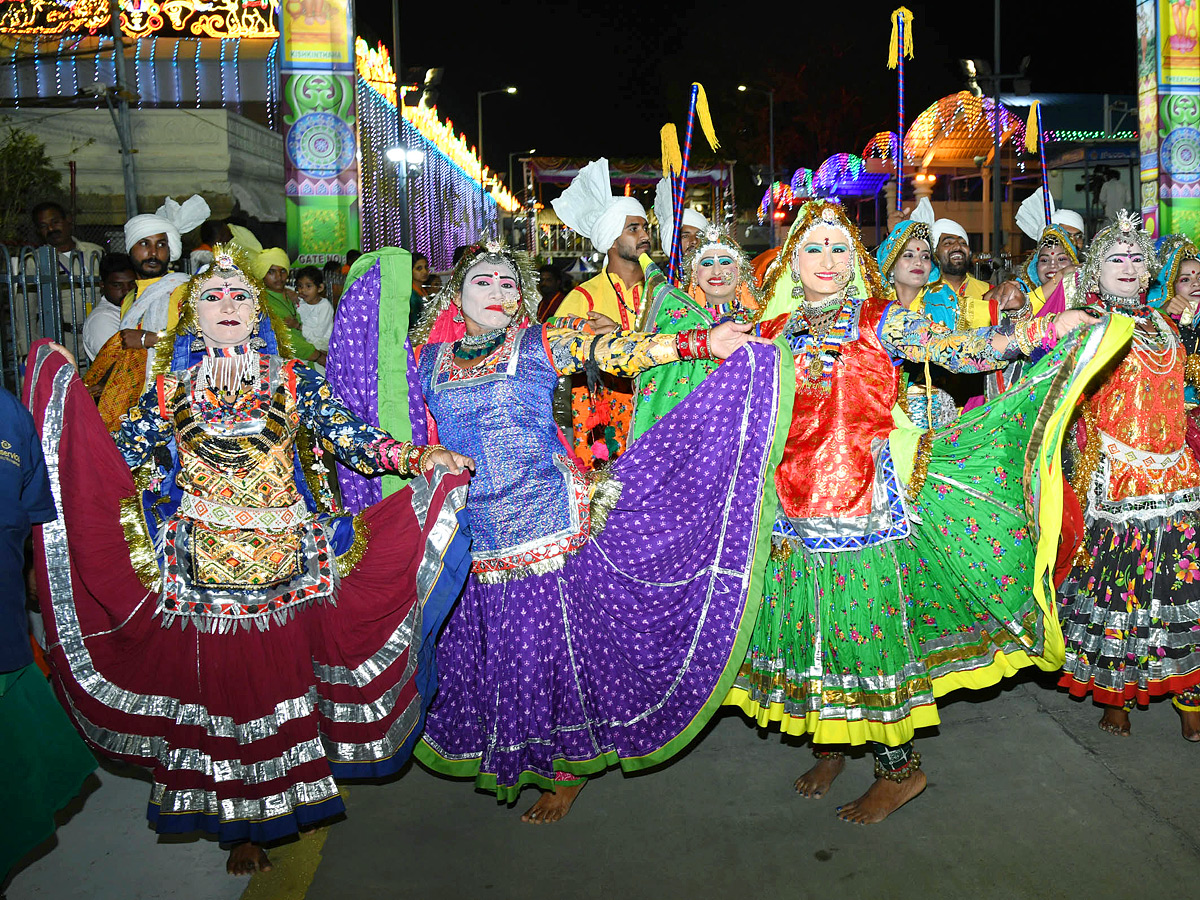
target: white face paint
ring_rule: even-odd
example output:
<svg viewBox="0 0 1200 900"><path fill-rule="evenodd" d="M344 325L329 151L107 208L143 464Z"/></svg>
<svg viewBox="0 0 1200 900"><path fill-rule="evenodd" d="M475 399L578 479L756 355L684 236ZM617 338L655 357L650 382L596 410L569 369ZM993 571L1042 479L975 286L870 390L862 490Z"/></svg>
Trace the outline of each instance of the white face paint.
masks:
<svg viewBox="0 0 1200 900"><path fill-rule="evenodd" d="M508 263L482 259L467 271L459 299L465 318L485 331L506 327L512 320L520 305L520 281Z"/></svg>
<svg viewBox="0 0 1200 900"><path fill-rule="evenodd" d="M1148 274L1144 255L1135 243L1124 241L1117 241L1111 248L1101 262L1099 270L1099 285L1102 291L1114 296L1128 298L1137 296L1142 289Z"/></svg>
<svg viewBox="0 0 1200 900"><path fill-rule="evenodd" d="M729 250L719 247L712 247L703 251L695 262L694 283L698 285L704 294L708 306L713 307L732 300L736 292L740 273L737 259Z"/></svg>
<svg viewBox="0 0 1200 900"><path fill-rule="evenodd" d="M246 343L251 337L255 323L253 292L238 276L229 277L215 274L204 282L195 306L198 325L208 347L232 347Z"/></svg>

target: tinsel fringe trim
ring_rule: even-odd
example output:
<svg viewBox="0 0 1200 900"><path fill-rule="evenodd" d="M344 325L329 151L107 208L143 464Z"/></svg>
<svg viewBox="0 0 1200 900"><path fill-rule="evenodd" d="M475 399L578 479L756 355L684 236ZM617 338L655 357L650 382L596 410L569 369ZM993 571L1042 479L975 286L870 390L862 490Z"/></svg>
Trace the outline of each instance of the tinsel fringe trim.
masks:
<svg viewBox="0 0 1200 900"><path fill-rule="evenodd" d="M161 590L161 575L156 554L148 532L139 498L135 496L121 499L119 503L120 519L126 542L129 548L130 562L137 576L146 589L152 591Z"/></svg>
<svg viewBox="0 0 1200 900"><path fill-rule="evenodd" d="M367 551L370 534L370 530L361 512L353 517L354 540L351 546L347 551L336 558L336 568L339 578L347 577L359 563Z"/></svg>
<svg viewBox="0 0 1200 900"><path fill-rule="evenodd" d="M606 467L594 472L591 477L592 489L590 501L590 539L598 537L606 526L609 514L619 500L623 489L622 483L612 476L610 468Z"/></svg>
<svg viewBox="0 0 1200 900"><path fill-rule="evenodd" d="M494 585L540 575L548 574L562 569L573 552L566 552L545 560L541 560L528 565L497 571L473 573L475 578L482 584Z"/></svg>
<svg viewBox="0 0 1200 900"><path fill-rule="evenodd" d="M914 461L912 473L909 483L906 488L907 497L911 503L915 503L918 495L922 489L926 479L931 455L931 447L933 436L933 431L926 431L920 436L914 455Z"/></svg>
<svg viewBox="0 0 1200 900"><path fill-rule="evenodd" d="M225 634L233 632L240 626L243 631L249 631L252 624L261 632L265 632L273 624L281 626L292 620L299 611L306 609L315 604L324 604L327 598L330 604L336 606L335 598L330 594L311 598L274 611L243 617L220 616L160 611L163 628L170 628L178 621L181 629L185 629L189 623L202 633L213 634Z"/></svg>

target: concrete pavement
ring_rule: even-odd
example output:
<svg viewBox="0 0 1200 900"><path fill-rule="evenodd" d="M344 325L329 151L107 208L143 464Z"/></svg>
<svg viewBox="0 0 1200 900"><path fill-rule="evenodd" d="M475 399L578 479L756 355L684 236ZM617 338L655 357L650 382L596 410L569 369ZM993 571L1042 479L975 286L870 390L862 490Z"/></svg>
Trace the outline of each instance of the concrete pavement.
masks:
<svg viewBox="0 0 1200 900"><path fill-rule="evenodd" d="M852 898L1111 898L1179 890L1200 868L1200 834L1195 803L1200 746L1181 739L1178 716L1166 701L1133 713L1133 737L1123 740L1098 731L1099 709L1057 691L1050 676L1027 674L987 693L953 695L942 702L942 727L917 739L930 783L925 793L878 827L851 826L834 818L834 807L861 794L872 780L870 755L852 758L827 799L808 802L791 791L792 780L812 762L807 745L762 732L733 710L720 715L688 753L660 771L627 778L613 771L589 783L567 820L552 826L522 826L518 816L536 797L531 790L510 810L462 782L444 780L413 765L389 784L351 786L346 820L328 829L311 885L281 887L257 878L246 894L257 900L371 898L603 898L607 900L698 900L729 897ZM61 831L57 848L14 879L8 900L61 897L234 899L247 884L222 874L220 851L207 841L162 845L144 825L145 783L102 771L103 785ZM272 855L281 870L293 865L286 849Z"/></svg>

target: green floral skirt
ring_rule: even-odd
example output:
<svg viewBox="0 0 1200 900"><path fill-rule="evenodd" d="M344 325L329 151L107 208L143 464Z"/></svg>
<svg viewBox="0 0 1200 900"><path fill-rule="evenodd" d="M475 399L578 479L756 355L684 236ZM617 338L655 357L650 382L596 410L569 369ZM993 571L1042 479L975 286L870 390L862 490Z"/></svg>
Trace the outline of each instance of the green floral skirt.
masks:
<svg viewBox="0 0 1200 900"><path fill-rule="evenodd" d="M909 535L856 550L812 553L797 541L781 542L768 564L764 592L752 641L737 682L725 700L766 725L776 721L787 734L810 733L815 743L852 744L874 741L894 746L912 738L915 728L939 723L935 698L958 688L984 688L1030 664L1056 671L1063 663L1063 641L1053 606L1052 570L1057 552L1062 507L1061 442L1076 400L1092 376L1129 340L1126 320L1109 320L1105 325L1072 334L997 399L962 416L954 425L921 439L914 454L911 430L899 429L890 436L894 460L915 459L910 472L899 472L910 496Z"/></svg>

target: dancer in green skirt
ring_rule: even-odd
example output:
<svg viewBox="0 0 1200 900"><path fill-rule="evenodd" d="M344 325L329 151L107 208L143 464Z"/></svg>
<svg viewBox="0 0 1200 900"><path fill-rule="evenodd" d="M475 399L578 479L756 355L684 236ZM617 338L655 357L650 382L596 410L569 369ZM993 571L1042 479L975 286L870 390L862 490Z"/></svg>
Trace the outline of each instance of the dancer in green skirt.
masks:
<svg viewBox="0 0 1200 900"><path fill-rule="evenodd" d="M1052 605L1050 576L1057 549L1062 497L1059 450L1067 418L1087 380L1129 340L1129 325L1115 320L1068 335L1077 326L1099 322L1083 311L959 333L883 298L877 268L839 205L813 200L803 207L765 283L760 333L786 342L795 355L796 386L791 428L776 480L780 504L757 625L742 671L726 702L739 706L762 725L777 722L786 734L811 734L819 762L795 783L802 796L822 797L844 766L844 747L871 743L878 777L865 795L839 809L839 818L863 824L878 822L922 791L926 780L911 741L916 727L938 724L936 698L953 689L986 687L1030 664L1056 670L1063 661L1063 642ZM919 431L898 408L901 359L934 363L955 371L989 371L1036 347L1050 351L1025 377L992 403L972 411L941 432Z"/></svg>
<svg viewBox="0 0 1200 900"><path fill-rule="evenodd" d="M696 246L683 258L682 290L673 290L664 273L646 256L642 257L647 302L643 330L656 333L677 334L693 329L708 329L725 320L741 322L752 320L760 305L749 261L735 240L712 224L700 231ZM630 444L646 432L685 398L719 364L719 360L697 359L670 363L642 373L635 381L633 419L630 431Z"/></svg>

